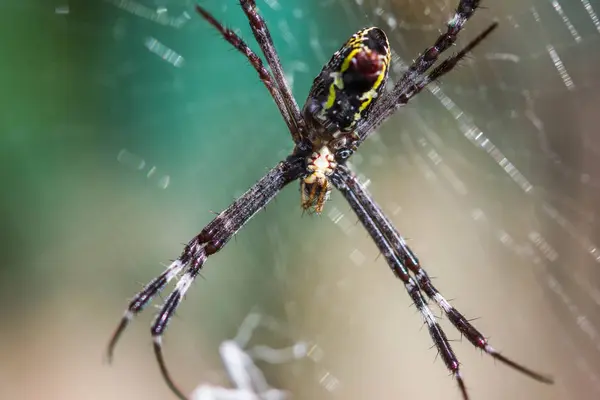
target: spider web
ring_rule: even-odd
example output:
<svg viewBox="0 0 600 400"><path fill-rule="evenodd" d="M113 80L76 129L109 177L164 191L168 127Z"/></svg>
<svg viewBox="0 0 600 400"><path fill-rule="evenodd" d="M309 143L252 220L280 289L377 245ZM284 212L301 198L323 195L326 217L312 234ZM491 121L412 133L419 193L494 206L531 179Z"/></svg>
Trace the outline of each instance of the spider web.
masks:
<svg viewBox="0 0 600 400"><path fill-rule="evenodd" d="M600 3L589 0L485 2L459 39L459 47L496 18L501 28L455 71L417 97L367 141L351 161L363 181L438 280L435 284L455 297L468 316L485 315L482 325L498 346L519 335L511 345L529 366L555 374L557 386L526 398L595 399L600 393L600 239L597 221L600 143L597 138L600 71ZM220 210L258 178L257 174L286 155L291 148L272 103L250 67L193 14L193 0L104 0L91 13L80 2L67 0L41 4L32 0L8 2L4 13L28 13L78 38L84 45L73 49L91 57L83 75L67 78L81 83L80 98L114 96L106 108L93 104L42 130L70 138L93 137L104 162L94 167L114 172L139 196L126 205L118 195L111 214L98 203L99 215L111 215L109 236L121 238L116 243L85 225L85 234L70 234L70 246L85 248L86 237L113 250L120 270L110 275L110 287L120 302L138 288L125 284L149 279L148 267L167 254L178 254L179 244L211 218L204 210ZM287 380L277 369L267 369L268 381L293 390L299 398L388 398L389 393L422 398L460 398L439 360L433 365L426 329L418 330L419 317L405 307L406 295L384 266L353 214L335 193L322 218L298 218L298 192L289 190L254 224L249 224L235 244L207 266L207 283L198 285L180 311L186 325L167 333L170 360L190 360L190 349L177 353L177 331L201 332L215 346L229 335L217 326L236 327L248 311L236 305L260 303L266 310L284 302L292 339L316 343L309 362ZM302 102L318 69L353 31L368 24L384 27L394 50L392 80L398 79L406 65L434 39L455 7L456 0L342 0L308 1L257 0L269 24L296 98ZM538 384L529 381L507 381L517 375L483 358L470 358L465 344L455 347L467 370L473 398L522 398L522 393L504 387L517 382L519 390ZM236 1L206 1L201 2L257 49ZM155 237L142 230L147 248L137 244L140 240L125 240L123 215L140 210L137 222L156 217ZM173 373L198 385L206 375L177 364ZM43 83L63 81L55 67L35 73ZM37 129L25 124L5 137L18 142ZM94 45L110 42L111 54L98 57ZM188 317L198 304L205 304L198 324ZM156 241L170 244L164 252L154 251ZM232 64L234 73L222 74L224 62ZM231 271L219 277L213 263ZM67 272L82 271L79 258ZM146 398L165 398L151 389ZM114 119L108 124L93 111ZM19 219L10 219L15 227L26 225ZM52 233L63 217L47 228ZM156 373L150 359L146 370ZM129 369L114 375L129 376ZM490 302L478 307L479 298ZM278 121L266 127L261 121Z"/></svg>
<svg viewBox="0 0 600 400"><path fill-rule="evenodd" d="M382 186L398 184L398 177L415 173L424 181L445 189L438 201L453 203L467 218L473 229L485 238L496 242L496 251L512 253L526 265L547 306L542 312L551 312L559 343L550 346L558 353L569 353L564 364L571 372L556 398L570 397L569 393L574 391L584 398L595 398L600 392L598 354L600 343L597 307L600 303L598 267L600 254L596 215L599 178L594 160L598 150L597 141L590 137L597 119L592 110L597 101L599 55L588 50L600 46L600 24L596 13L599 6L589 2L532 1L526 4L494 5L493 16L507 30L502 30L441 84L429 85L429 96L419 96L394 122L390 121L352 160L353 165L365 173L363 180L366 185ZM341 2L322 6L342 9L349 20L364 25L371 24L385 27L394 49L394 69L391 79L398 78L416 53L430 44L455 6L455 1L434 2L422 13L421 2L401 1L358 1L354 4ZM352 214L343 205L330 207L327 214L349 237L359 237ZM389 191L380 199L389 215L402 215L402 205ZM324 63L335 46L313 39L311 46L317 59ZM349 249L349 260L359 266L368 260L362 247ZM480 20L485 9L469 25L467 33L485 28ZM397 171L397 177L378 184L382 170ZM312 25L311 38L321 36L317 27ZM509 273L510 269L496 262L496 267ZM512 214L505 209L507 204L516 209Z"/></svg>
<svg viewBox="0 0 600 400"><path fill-rule="evenodd" d="M371 175L380 168L396 168L399 174L416 173L424 180L446 188L445 194L437 201L458 201L462 212L469 214L471 222L483 236L497 240L498 246L527 261L535 280L554 315L558 337L571 358L566 361L581 386L564 385L584 398L596 398L600 389L598 354L600 347L598 308L600 301L599 274L600 253L595 201L598 194L597 141L591 138L597 118L591 109L598 104L599 55L588 50L600 46L600 25L597 14L599 5L585 0L577 2L539 1L503 6L494 3L491 18L498 20L502 29L444 82L429 87L429 96L421 96L399 117L374 138L374 150L353 163ZM410 8L411 1L357 1L359 8L344 4L349 19L360 21L366 8L369 22L386 28L394 49L395 74L397 78L417 51L428 46L455 5L453 1L434 2L419 16L417 6ZM481 21L490 10L482 10L466 30L471 33L485 26ZM392 214L402 206L393 202L383 209ZM342 213L335 210L329 214L336 223L342 221ZM403 10L414 11L418 14L400 19ZM507 204L527 211L510 213ZM398 141L406 149L396 154ZM389 159L396 159L395 166L388 166ZM508 273L511 268L497 264ZM490 192L502 200L491 198Z"/></svg>

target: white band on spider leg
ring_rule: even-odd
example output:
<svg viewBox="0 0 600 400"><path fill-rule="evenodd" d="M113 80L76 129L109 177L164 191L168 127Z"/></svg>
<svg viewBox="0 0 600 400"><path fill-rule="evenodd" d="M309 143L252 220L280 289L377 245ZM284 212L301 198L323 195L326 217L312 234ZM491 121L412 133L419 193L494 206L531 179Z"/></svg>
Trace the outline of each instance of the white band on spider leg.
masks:
<svg viewBox="0 0 600 400"><path fill-rule="evenodd" d="M190 287L194 280L194 277L188 272L187 271L180 279L177 283L176 288L175 286L175 291L179 291L181 298L183 298L185 294Z"/></svg>
<svg viewBox="0 0 600 400"><path fill-rule="evenodd" d="M440 293L436 293L433 297L436 302L443 311L447 313L451 311L453 307Z"/></svg>
<svg viewBox="0 0 600 400"><path fill-rule="evenodd" d="M168 272L165 278L167 282L167 283L175 277L180 273L184 266L184 264L178 259L172 262L167 268Z"/></svg>
<svg viewBox="0 0 600 400"><path fill-rule="evenodd" d="M172 279L178 275L185 266L179 259L172 261L172 263L166 267L167 274L165 276L165 285L169 283ZM128 308L123 315L123 320L126 320L128 322L132 321L136 314L137 313L132 311Z"/></svg>
<svg viewBox="0 0 600 400"><path fill-rule="evenodd" d="M417 306L417 308L421 314L428 327L434 326L438 324L431 310L425 301L423 300L422 304ZM416 286L412 278L405 283L406 290L410 293Z"/></svg>
<svg viewBox="0 0 600 400"><path fill-rule="evenodd" d="M425 321L429 327L436 325L437 325L437 322L430 308L425 304L420 308L420 311Z"/></svg>
<svg viewBox="0 0 600 400"><path fill-rule="evenodd" d="M498 354L498 353L493 347L488 344L486 344L483 349L486 353L491 354Z"/></svg>

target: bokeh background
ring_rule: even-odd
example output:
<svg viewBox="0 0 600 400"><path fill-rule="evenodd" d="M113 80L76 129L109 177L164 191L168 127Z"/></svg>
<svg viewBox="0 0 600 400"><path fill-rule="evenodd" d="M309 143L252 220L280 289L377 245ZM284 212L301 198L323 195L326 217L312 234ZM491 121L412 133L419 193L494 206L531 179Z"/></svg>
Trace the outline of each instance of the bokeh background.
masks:
<svg viewBox="0 0 600 400"><path fill-rule="evenodd" d="M130 297L180 253L182 244L293 148L270 96L248 63L193 12L193 2L182 0L3 0L1 23L0 199L0 300L4 308L0 330L0 399L173 399L161 378L150 347L151 306L126 332L110 367L103 362L104 348ZM487 1L460 38L463 44L495 19L501 26L462 66L421 95L386 124L351 160L372 193L397 225L445 295L486 333L494 346L527 365L556 376L556 386L541 386L479 353L441 318L459 356L472 399L597 399L600 395L600 306L599 155L600 4L597 0L559 1ZM460 399L459 392L435 352L417 312L340 195L334 193L322 216L302 216L297 187L290 187L245 227L223 252L210 259L170 327L165 338L167 363L187 391L202 383L229 386L217 349L220 342L234 336L245 315L255 308L278 319L286 327L287 335L266 334L256 341L278 347L304 339L319 345L319 356L276 367L260 364L272 385L291 390L297 399ZM386 29L395 52L392 79L432 41L454 10L456 0L285 0L259 0L295 95L302 105L314 76L343 41L360 27L375 24ZM206 0L201 3L258 50L236 0Z"/></svg>

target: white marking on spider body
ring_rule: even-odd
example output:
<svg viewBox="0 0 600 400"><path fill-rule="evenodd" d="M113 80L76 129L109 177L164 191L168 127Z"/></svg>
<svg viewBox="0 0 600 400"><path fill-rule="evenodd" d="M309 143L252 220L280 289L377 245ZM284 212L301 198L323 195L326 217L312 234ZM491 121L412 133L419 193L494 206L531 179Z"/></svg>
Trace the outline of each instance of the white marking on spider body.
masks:
<svg viewBox="0 0 600 400"><path fill-rule="evenodd" d="M305 183L311 184L318 180L326 179L324 177L331 175L337 166L333 155L327 146L323 146L318 152L314 152L308 160L308 164L307 169L312 172L305 180Z"/></svg>
<svg viewBox="0 0 600 400"><path fill-rule="evenodd" d="M307 158L307 170L311 173L302 180L302 207L306 209L313 207L317 214L321 213L325 203L328 199L330 194L330 185L327 176L331 175L337 166L333 155L327 146L322 146L320 150L314 152L311 156Z"/></svg>

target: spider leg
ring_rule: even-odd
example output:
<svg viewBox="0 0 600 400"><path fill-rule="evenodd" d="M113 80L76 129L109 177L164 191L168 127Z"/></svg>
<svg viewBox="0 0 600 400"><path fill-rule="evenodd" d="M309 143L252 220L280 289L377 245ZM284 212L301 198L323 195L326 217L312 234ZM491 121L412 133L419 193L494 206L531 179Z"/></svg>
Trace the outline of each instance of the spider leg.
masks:
<svg viewBox="0 0 600 400"><path fill-rule="evenodd" d="M240 52L245 55L250 63L258 73L259 77L271 95L277 106L293 138L297 142L296 138L300 138L300 133L298 132L296 116L290 115L284 94L273 80L273 76L268 71L265 67L262 61L235 32L225 27L218 21L207 11L199 5L196 5L196 11L214 27L218 30L225 40L235 47Z"/></svg>
<svg viewBox="0 0 600 400"><path fill-rule="evenodd" d="M300 131L292 132L292 138L296 144L303 136L303 119L298 105L285 78L282 66L267 25L263 18L257 10L255 0L241 0L240 3L248 19L255 38L265 57L282 95L285 104L288 108L295 123Z"/></svg>
<svg viewBox="0 0 600 400"><path fill-rule="evenodd" d="M488 342L484 335L477 330L457 309L453 307L433 285L427 272L422 268L418 259L403 238L370 195L348 168L344 166L339 166L337 170L351 192L356 196L357 200L379 228L390 244L401 261L414 275L419 286L428 297L437 304L457 330L463 335L476 347L505 364L538 381L549 384L553 383L553 379L530 369L498 353Z"/></svg>
<svg viewBox="0 0 600 400"><path fill-rule="evenodd" d="M196 238L186 248L184 254L189 250L195 248L192 262L188 269L178 282L175 288L169 295L165 301L163 306L156 317L151 328L151 332L153 339L153 347L158 365L162 375L168 386L179 399L186 400L188 399L171 377L165 362L162 350L162 337L166 329L171 318L174 314L181 301L200 271L209 254L207 254L206 247L201 247Z"/></svg>
<svg viewBox="0 0 600 400"><path fill-rule="evenodd" d="M110 340L107 352L110 361L116 345L121 335L133 317L143 309L152 299L155 295L161 292L169 281L185 270L172 292L168 296L152 325L151 330L155 355L164 379L171 390L181 399L187 398L174 382L169 373L164 360L162 349L162 337L170 320L187 291L199 273L207 258L221 250L240 228L269 203L286 185L300 177L304 172L304 156L292 155L272 169L245 193L215 218L196 236L186 245L180 257L171 264L164 272L154 279L137 294L129 305L119 325Z"/></svg>
<svg viewBox="0 0 600 400"><path fill-rule="evenodd" d="M479 6L480 0L461 0L454 15L447 24L447 31L440 35L433 46L426 49L409 67L391 91L384 93L374 106L369 117L358 125L356 131L360 138L359 143L365 140L368 135L395 112L398 108L404 105L432 81L440 77L454 68L457 63L496 28L497 24L493 24L475 38L458 54L449 58L455 61L451 63L447 63L445 68L437 71L437 76L424 77L423 74L428 71L439 58L441 54L454 44L460 31Z"/></svg>
<svg viewBox="0 0 600 400"><path fill-rule="evenodd" d="M455 68L459 61L463 59L468 53L489 35L492 31L496 29L498 25L497 23L493 23L462 49L457 53L447 58L437 66L426 76L421 78L419 81L405 87L402 90L395 99L395 109L405 105L415 96L423 90L428 85L432 82L438 79Z"/></svg>
<svg viewBox="0 0 600 400"><path fill-rule="evenodd" d="M447 22L447 30L438 37L433 45L422 52L419 56L409 67L395 86L391 94L392 97L396 97L403 91L405 86L414 82L436 62L441 54L454 44L460 31L462 30L465 24L473 15L481 2L481 0L461 0L456 8L454 16Z"/></svg>
<svg viewBox="0 0 600 400"><path fill-rule="evenodd" d="M350 185L353 185L344 172L340 172L341 165L330 177L334 186L342 193L386 260L395 276L402 281L408 294L421 314L431 337L439 353L447 368L456 379L464 400L468 399L466 387L460 371L460 365L447 337L428 306L426 301L418 284L410 274L403 262L398 256L390 243L367 210L363 205Z"/></svg>
<svg viewBox="0 0 600 400"><path fill-rule="evenodd" d="M406 105L413 98L432 82L440 78L455 68L458 63L475 47L497 28L498 24L493 23L457 53L447 58L432 70L428 75L421 77L418 81L410 82L399 91L396 97L382 99L382 102L388 102L386 107L382 111L374 113L375 118L366 121L357 127L357 131L359 138L357 145L361 144L375 128L389 117L399 108Z"/></svg>
<svg viewBox="0 0 600 400"><path fill-rule="evenodd" d="M115 347L122 334L134 317L151 301L154 296L162 291L166 285L184 269L185 265L179 259L172 262L163 273L158 276L148 283L139 293L134 296L126 310L117 328L111 337L107 350L107 359L109 363L112 362L113 355Z"/></svg>

